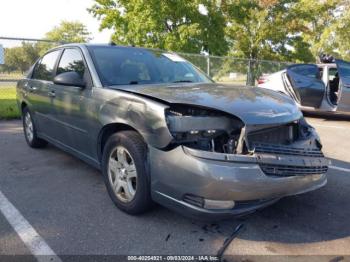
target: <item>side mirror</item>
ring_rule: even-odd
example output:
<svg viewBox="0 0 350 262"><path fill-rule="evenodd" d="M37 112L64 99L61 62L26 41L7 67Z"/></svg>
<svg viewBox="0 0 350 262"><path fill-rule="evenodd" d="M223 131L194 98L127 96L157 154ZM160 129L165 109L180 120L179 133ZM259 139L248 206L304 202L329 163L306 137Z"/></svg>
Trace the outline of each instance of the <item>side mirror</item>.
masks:
<svg viewBox="0 0 350 262"><path fill-rule="evenodd" d="M85 82L77 72L72 71L70 72L65 72L58 75L54 78L53 83L59 85L72 86L84 88L86 85L86 83Z"/></svg>

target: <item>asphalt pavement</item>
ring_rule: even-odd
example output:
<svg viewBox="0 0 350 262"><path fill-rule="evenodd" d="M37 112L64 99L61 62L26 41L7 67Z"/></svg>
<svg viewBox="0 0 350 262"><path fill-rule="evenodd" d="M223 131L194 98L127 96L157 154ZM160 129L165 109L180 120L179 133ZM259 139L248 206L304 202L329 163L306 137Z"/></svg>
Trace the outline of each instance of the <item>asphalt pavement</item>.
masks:
<svg viewBox="0 0 350 262"><path fill-rule="evenodd" d="M160 206L155 207L153 211L138 217L128 215L118 210L112 203L107 194L102 177L98 171L79 160L51 146L38 150L29 148L24 140L20 121L0 121L0 191L13 209L0 212L0 255L28 255L28 260L34 260L32 249L28 247L28 241L37 241L40 251L49 249L60 258L69 255L215 255L239 223L243 223L244 227L228 246L224 254L227 260L234 259L249 261L282 261L291 255L303 262L308 255L308 261L350 261L350 137L350 118L325 118L312 116L306 119L317 129L323 143L325 155L333 161L328 172L328 184L323 188L309 193L285 198L271 206L248 216L215 223L205 223L189 219ZM18 223L26 223L26 227L7 220L13 210L17 210L20 218ZM27 237L26 245L23 240L23 236ZM34 237L28 239L28 234ZM320 257L311 255L325 255Z"/></svg>

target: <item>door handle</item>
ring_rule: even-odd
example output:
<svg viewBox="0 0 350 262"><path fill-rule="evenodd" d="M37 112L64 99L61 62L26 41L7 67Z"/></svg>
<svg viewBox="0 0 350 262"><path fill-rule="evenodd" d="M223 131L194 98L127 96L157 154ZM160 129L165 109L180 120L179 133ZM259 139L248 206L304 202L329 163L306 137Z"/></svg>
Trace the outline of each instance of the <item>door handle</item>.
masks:
<svg viewBox="0 0 350 262"><path fill-rule="evenodd" d="M38 89L38 88L34 86L30 86L29 84L28 88L29 92L32 92Z"/></svg>
<svg viewBox="0 0 350 262"><path fill-rule="evenodd" d="M54 98L56 95L54 90L52 90L48 92L48 96Z"/></svg>

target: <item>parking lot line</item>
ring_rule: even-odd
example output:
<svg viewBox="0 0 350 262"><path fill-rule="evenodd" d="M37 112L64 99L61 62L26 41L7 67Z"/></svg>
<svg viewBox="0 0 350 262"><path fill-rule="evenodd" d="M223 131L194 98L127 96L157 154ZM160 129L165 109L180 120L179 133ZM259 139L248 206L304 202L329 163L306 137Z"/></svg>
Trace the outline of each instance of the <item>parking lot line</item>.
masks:
<svg viewBox="0 0 350 262"><path fill-rule="evenodd" d="M334 166L330 166L328 167L339 171L347 172L350 172L350 169L340 167Z"/></svg>
<svg viewBox="0 0 350 262"><path fill-rule="evenodd" d="M61 260L48 245L44 240L29 223L6 197L0 190L0 210L1 212L18 235L30 251L36 258L39 262L43 261L62 262Z"/></svg>

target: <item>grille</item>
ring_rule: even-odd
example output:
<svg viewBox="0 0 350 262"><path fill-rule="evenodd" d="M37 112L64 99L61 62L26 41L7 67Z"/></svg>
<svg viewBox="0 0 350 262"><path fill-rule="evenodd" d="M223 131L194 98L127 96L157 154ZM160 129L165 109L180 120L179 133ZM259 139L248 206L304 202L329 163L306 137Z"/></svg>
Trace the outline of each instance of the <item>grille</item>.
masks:
<svg viewBox="0 0 350 262"><path fill-rule="evenodd" d="M289 124L287 125L279 126L274 128L270 128L257 131L248 134L248 140L250 144L251 145L256 142L260 143L277 144L289 144L294 141L297 140L298 136L298 124Z"/></svg>
<svg viewBox="0 0 350 262"><path fill-rule="evenodd" d="M312 157L324 157L323 153L318 149L317 148L313 149L295 148L287 146L261 143L252 143L253 148L255 148L255 152L262 153L280 154L287 155L305 156Z"/></svg>
<svg viewBox="0 0 350 262"><path fill-rule="evenodd" d="M264 173L269 176L287 177L290 176L301 176L317 174L323 174L327 172L328 168L327 166L317 166L313 167L297 166L292 166L264 164L260 164L260 166Z"/></svg>

